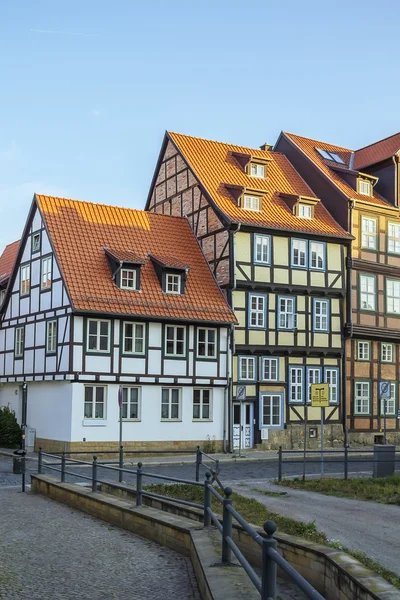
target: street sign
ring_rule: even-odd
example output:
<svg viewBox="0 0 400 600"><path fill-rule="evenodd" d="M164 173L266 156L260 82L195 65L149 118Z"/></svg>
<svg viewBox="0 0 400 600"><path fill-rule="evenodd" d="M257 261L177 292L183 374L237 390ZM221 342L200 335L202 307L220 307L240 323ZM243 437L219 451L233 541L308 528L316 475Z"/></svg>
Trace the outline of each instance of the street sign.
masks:
<svg viewBox="0 0 400 600"><path fill-rule="evenodd" d="M118 393L118 404L120 409L122 408L123 400L123 390L122 386L119 386Z"/></svg>
<svg viewBox="0 0 400 600"><path fill-rule="evenodd" d="M236 400L239 401L245 401L246 399L246 386L240 385L241 386L237 386L236 393Z"/></svg>
<svg viewBox="0 0 400 600"><path fill-rule="evenodd" d="M400 420L400 410L398 410L397 417L398 420Z"/></svg>
<svg viewBox="0 0 400 600"><path fill-rule="evenodd" d="M379 384L379 395L380 399L390 399L391 397L391 382L389 381L380 381Z"/></svg>
<svg viewBox="0 0 400 600"><path fill-rule="evenodd" d="M311 384L311 407L329 407L329 384L325 383L319 384Z"/></svg>

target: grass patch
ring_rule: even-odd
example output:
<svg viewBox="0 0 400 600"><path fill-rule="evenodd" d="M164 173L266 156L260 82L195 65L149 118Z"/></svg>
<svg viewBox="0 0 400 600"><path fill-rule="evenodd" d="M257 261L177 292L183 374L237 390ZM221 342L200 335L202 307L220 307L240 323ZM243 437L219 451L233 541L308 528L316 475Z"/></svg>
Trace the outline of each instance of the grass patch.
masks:
<svg viewBox="0 0 400 600"><path fill-rule="evenodd" d="M400 505L400 475L395 475L382 478L352 478L345 480L333 478L311 479L304 481L298 478L291 480L284 480L280 482L274 482L280 485L292 488L322 493L322 494L361 500L368 501L373 501L386 504L391 504Z"/></svg>
<svg viewBox="0 0 400 600"><path fill-rule="evenodd" d="M256 488L252 488L252 491L254 491L262 494L269 497L280 497L284 496L288 494L288 492L280 492L268 490L260 489Z"/></svg>
<svg viewBox="0 0 400 600"><path fill-rule="evenodd" d="M289 518L272 511L256 500L233 492L231 497L235 508L245 520L254 525L262 527L265 521L270 519L276 523L278 532L287 534L325 545L344 552L352 556L365 566L379 575L398 589L400 589L400 577L363 553L346 548L336 541L329 541L326 535L318 530L314 521L307 523ZM144 486L144 489L173 498L178 498L199 504L203 504L203 488L182 484L157 484ZM212 495L212 507L215 512L221 514L222 510L221 504ZM276 492L270 492L265 495L279 494ZM263 493L266 490L254 490Z"/></svg>

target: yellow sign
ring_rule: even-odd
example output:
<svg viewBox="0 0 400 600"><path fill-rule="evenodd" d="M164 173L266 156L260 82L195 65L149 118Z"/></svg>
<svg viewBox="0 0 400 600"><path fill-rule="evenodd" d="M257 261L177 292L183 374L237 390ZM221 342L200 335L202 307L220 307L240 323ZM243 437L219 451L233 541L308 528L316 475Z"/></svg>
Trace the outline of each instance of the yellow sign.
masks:
<svg viewBox="0 0 400 600"><path fill-rule="evenodd" d="M311 407L329 407L329 384L325 383L319 384L311 384Z"/></svg>

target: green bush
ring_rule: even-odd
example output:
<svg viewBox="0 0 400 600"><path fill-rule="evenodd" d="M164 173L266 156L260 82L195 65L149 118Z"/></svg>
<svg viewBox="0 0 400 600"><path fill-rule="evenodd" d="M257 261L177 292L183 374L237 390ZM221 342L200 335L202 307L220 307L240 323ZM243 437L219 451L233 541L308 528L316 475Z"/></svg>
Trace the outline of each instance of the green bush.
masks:
<svg viewBox="0 0 400 600"><path fill-rule="evenodd" d="M0 407L0 447L9 448L13 448L20 447L21 439L21 429L17 422L16 417L14 412L7 407Z"/></svg>

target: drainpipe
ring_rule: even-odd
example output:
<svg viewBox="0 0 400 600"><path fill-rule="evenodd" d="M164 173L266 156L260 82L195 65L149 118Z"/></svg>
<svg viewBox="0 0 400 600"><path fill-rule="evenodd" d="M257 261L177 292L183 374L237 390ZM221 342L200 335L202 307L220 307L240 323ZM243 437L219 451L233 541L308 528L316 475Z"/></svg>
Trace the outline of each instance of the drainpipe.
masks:
<svg viewBox="0 0 400 600"><path fill-rule="evenodd" d="M347 374L346 370L347 366L346 361L346 340L352 338L353 334L352 311L352 242L350 242L347 247L346 270L346 323L348 326L348 335L343 337L342 350L342 359L343 403L343 417L344 439L344 446L348 447L349 443L348 430L347 394ZM355 200L349 200L349 230L351 234L353 230L353 211L355 204Z"/></svg>
<svg viewBox="0 0 400 600"><path fill-rule="evenodd" d="M227 430L232 420L232 405L231 398L233 397L232 392L232 361L233 352L232 350L234 325L231 325L227 331L228 335L227 340L227 384L224 389L224 407L223 424L224 428L223 433L223 452L226 453L232 448L228 448ZM231 437L229 434L229 441Z"/></svg>
<svg viewBox="0 0 400 600"><path fill-rule="evenodd" d="M394 187L395 196L394 197L394 206L398 207L399 205L399 186L398 177L399 161L399 157L395 154L392 158L394 165L395 174L394 179L395 180Z"/></svg>

